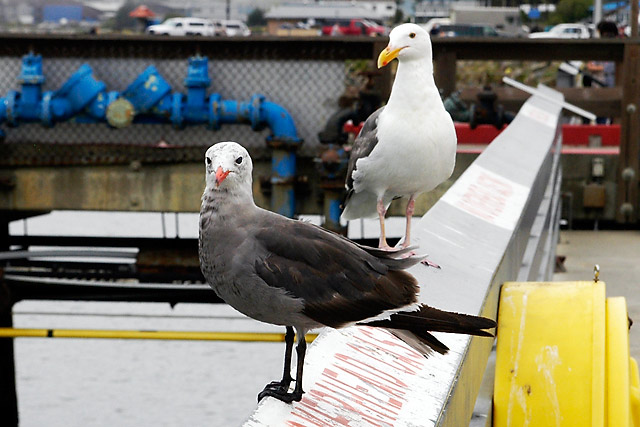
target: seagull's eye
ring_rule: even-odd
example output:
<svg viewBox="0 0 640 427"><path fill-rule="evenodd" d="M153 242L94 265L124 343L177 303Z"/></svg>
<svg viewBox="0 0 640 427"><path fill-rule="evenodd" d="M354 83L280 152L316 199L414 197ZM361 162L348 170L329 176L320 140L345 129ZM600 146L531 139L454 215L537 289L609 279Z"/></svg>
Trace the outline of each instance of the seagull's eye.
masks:
<svg viewBox="0 0 640 427"><path fill-rule="evenodd" d="M206 162L209 166L212 162L211 158L206 157Z"/></svg>
<svg viewBox="0 0 640 427"><path fill-rule="evenodd" d="M235 162L237 164L241 164L243 160L243 157L241 156L237 158L236 157Z"/></svg>
<svg viewBox="0 0 640 427"><path fill-rule="evenodd" d="M413 33L413 32L409 34L409 37L413 39L414 38L416 37L416 33Z"/></svg>

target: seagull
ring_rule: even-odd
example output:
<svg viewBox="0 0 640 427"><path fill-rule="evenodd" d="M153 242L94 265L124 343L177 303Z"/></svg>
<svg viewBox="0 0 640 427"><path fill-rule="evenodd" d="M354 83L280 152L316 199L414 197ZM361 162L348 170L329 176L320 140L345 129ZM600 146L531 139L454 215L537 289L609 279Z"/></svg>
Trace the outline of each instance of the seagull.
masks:
<svg viewBox="0 0 640 427"><path fill-rule="evenodd" d="M405 269L418 263L422 258L414 256L403 257L411 248L384 250L359 245L345 237L306 222L291 219L255 206L252 190L252 161L246 149L236 142L221 142L210 147L205 154L206 181L199 218L199 256L202 273L217 295L241 313L260 321L286 327L284 371L281 380L268 384L258 396L258 400L270 396L288 403L301 400L303 394L302 381L306 347L305 334L310 330L326 326L339 328L355 324L386 328L399 337L408 336L423 346L443 354L449 349L429 331L460 333L482 336L494 336L485 330L496 326L492 319L442 311L417 302L418 282ZM289 391L292 382L291 363L295 335L297 362L294 390Z"/></svg>
<svg viewBox="0 0 640 427"><path fill-rule="evenodd" d="M416 24L402 24L391 31L388 45L378 56L378 68L387 66L393 59L398 58L397 72L388 103L369 116L353 144L348 165L346 184L346 193L342 218L346 220L379 216L380 227L379 248L390 249L385 236L385 214L392 199L407 196L405 239L401 245L404 249L410 245L411 219L414 211L415 199L421 193L430 191L450 177L454 169L457 139L453 122L449 114L445 109L433 77L432 48L429 33Z"/></svg>

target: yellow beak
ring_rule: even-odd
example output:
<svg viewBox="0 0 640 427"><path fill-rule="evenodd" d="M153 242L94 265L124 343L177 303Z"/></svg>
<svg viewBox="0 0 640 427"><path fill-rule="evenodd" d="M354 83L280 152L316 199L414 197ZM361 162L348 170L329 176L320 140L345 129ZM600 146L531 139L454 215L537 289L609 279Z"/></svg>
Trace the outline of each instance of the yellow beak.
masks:
<svg viewBox="0 0 640 427"><path fill-rule="evenodd" d="M403 48L399 48L392 50L388 45L379 55L377 63L378 68L384 67L390 62L397 57L399 53Z"/></svg>

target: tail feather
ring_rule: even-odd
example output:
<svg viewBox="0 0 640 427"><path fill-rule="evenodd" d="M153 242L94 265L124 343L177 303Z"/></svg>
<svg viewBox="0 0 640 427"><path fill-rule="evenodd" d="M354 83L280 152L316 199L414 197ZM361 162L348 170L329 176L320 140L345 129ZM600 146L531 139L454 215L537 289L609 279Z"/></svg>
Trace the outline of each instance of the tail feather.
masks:
<svg viewBox="0 0 640 427"><path fill-rule="evenodd" d="M497 324L491 319L465 314L444 311L425 305L420 305L416 311L408 312L400 312L391 316L390 320L397 325L404 325L408 327L419 326L426 326L430 330L436 332L461 333L472 335L487 336L494 336L482 329L487 329L494 328Z"/></svg>
<svg viewBox="0 0 640 427"><path fill-rule="evenodd" d="M492 319L464 314L448 312L424 305L420 305L416 311L394 313L387 319L361 323L368 326L388 328L392 330L405 330L413 333L422 342L442 354L446 353L448 348L428 332L440 332L464 334L489 337L493 337L493 334L484 329L496 328L496 323Z"/></svg>
<svg viewBox="0 0 640 427"><path fill-rule="evenodd" d="M412 347L422 352L427 357L435 351L441 354L445 354L449 350L447 346L431 334L425 331L419 335L402 329L388 329L389 332Z"/></svg>

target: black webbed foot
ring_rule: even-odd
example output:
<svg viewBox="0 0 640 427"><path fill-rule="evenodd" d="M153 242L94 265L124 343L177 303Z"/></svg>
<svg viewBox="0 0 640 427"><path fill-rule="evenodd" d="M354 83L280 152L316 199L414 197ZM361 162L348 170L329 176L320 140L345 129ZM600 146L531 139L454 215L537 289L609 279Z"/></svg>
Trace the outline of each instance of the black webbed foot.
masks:
<svg viewBox="0 0 640 427"><path fill-rule="evenodd" d="M292 378L287 378L289 379L285 379L278 381L273 381L266 385L262 392L259 393L258 398L258 402L264 397L270 395L266 391L272 391L276 393L282 394L286 394L289 388Z"/></svg>
<svg viewBox="0 0 640 427"><path fill-rule="evenodd" d="M265 389L277 389L288 390L290 383L290 381L286 382L280 381L273 381L265 386Z"/></svg>
<svg viewBox="0 0 640 427"><path fill-rule="evenodd" d="M288 393L288 386L284 389L284 385L279 382L273 382L268 384L263 391L259 393L258 397L258 401L262 400L263 398L268 396L273 397L281 401L286 403L290 403L294 401L300 401L304 392L300 389L296 388L293 392Z"/></svg>

